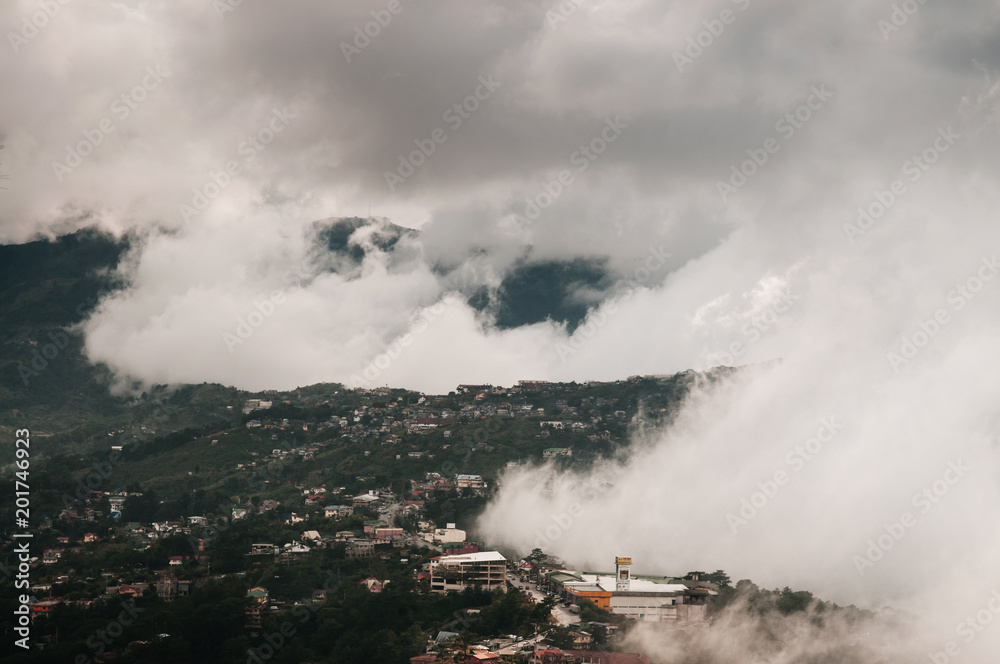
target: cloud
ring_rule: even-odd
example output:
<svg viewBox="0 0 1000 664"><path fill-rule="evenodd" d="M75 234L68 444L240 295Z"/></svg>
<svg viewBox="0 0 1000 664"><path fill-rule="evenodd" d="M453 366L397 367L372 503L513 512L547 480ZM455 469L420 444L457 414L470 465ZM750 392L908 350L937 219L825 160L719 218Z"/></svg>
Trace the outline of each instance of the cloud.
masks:
<svg viewBox="0 0 1000 664"><path fill-rule="evenodd" d="M109 4L70 3L31 32L35 2L7 3L0 19L25 41L5 54L0 81L10 94L0 124L6 180L0 238L10 243L93 225L143 238L119 270L127 288L106 298L83 325L90 359L106 363L126 382L222 382L256 390L338 380L446 391L459 382L510 383L519 378L586 380L784 359L730 387L696 396L676 427L639 447L612 491L580 523L607 533L606 541L567 532L564 555L586 546L597 564L624 547L651 566L715 565L768 582L778 578L847 599L935 606L937 615L962 617L997 580L989 565L996 538L973 521L996 507L994 449L982 427L993 414L997 281L971 282L996 250L998 12L985 0L924 5L886 33L894 9L855 0L815 8L784 0L690 4L648 0L580 3L564 23L549 20L554 3L406 3L349 62L344 51L386 3L243 3L220 17L211 3L132 1ZM579 328L546 321L502 331L466 300L479 287L494 288L524 261L603 261L612 289L582 296L597 300ZM975 469L873 568L860 576L852 560L960 455ZM735 536L725 516L785 464L784 457L834 414L847 424L832 443ZM484 527L491 537L522 527L526 545L548 515L532 487L549 474L512 475ZM351 238L364 260L340 260L319 249L315 220L367 216L422 231L385 249L363 228ZM393 189L385 179L404 159L415 171ZM693 40L702 50L682 71L676 61ZM572 500L574 479L557 477L560 500ZM499 82L492 94L476 96L483 76ZM711 32L726 8L734 20ZM670 257L653 269L651 250ZM796 298L779 312L781 292Z"/></svg>

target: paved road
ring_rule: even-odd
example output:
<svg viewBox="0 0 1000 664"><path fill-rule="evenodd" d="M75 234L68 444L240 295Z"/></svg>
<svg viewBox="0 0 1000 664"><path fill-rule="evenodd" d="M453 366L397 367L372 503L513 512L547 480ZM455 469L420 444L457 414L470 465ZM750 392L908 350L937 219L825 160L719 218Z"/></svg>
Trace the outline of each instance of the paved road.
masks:
<svg viewBox="0 0 1000 664"><path fill-rule="evenodd" d="M526 647L534 648L540 642L544 639L544 635L537 635L528 639L517 641L497 651L500 655L512 655L517 654Z"/></svg>
<svg viewBox="0 0 1000 664"><path fill-rule="evenodd" d="M561 604L556 604L553 608L552 614L558 624L563 626L580 622L580 616L570 612L569 609ZM508 574L508 581L512 586L530 594L538 602L543 601L548 595L536 589L534 583L522 583L518 578Z"/></svg>
<svg viewBox="0 0 1000 664"><path fill-rule="evenodd" d="M417 548L426 547L439 552L443 552L443 548L439 545L433 543L421 537L417 536L414 536L411 538L413 543Z"/></svg>

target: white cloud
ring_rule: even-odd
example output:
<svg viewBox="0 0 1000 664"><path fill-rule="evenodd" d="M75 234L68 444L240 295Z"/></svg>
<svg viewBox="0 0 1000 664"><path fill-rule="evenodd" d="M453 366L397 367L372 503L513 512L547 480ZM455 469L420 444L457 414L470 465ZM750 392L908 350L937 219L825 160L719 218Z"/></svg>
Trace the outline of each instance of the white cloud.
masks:
<svg viewBox="0 0 1000 664"><path fill-rule="evenodd" d="M121 270L129 288L107 299L85 324L89 356L128 378L159 382L219 382L261 389L349 379L380 360L375 381L443 392L459 382L510 383L519 378L609 379L703 367L741 343L740 363L785 359L741 388L693 402L681 425L624 467L628 481L587 513L588 524L608 531L608 545L586 538L597 564L623 546L651 566L718 566L768 582L802 584L841 598L941 604L942 615L976 603L969 588L994 585L995 538L968 517L995 512L996 465L981 429L999 395L991 373L998 293L994 281L957 311L947 295L997 249L996 12L991 2L926 5L886 42L876 23L889 10L856 0L816 7L780 0L753 0L688 70L679 73L671 54L724 8L645 0L587 5L553 30L546 23L545 7L525 1L492 8L463 1L410 5L348 65L338 44L381 3L244 3L220 21L210 3L137 1L114 5L69 4L0 67L0 84L10 91L0 123L6 181L0 236L9 243L95 224L121 234L134 228L143 241ZM614 279L632 279L652 248L663 248L672 261L632 293L602 303L573 335L549 322L500 332L450 292L441 270L464 275L462 286L496 285L518 259L606 258ZM876 569L859 579L849 557L958 453L979 462L971 476ZM315 250L313 220L369 213L423 231L392 258L370 245L363 265L335 275ZM734 540L724 515L830 412L842 415L849 428ZM599 136L606 118L621 115L630 125L523 234L511 232L510 217L573 162L573 153ZM472 92L481 75L493 75L503 84L393 193L383 174L445 121L445 111ZM906 164L949 125L961 136L852 244L843 228L906 172ZM523 517L526 540L545 518L529 475L521 493L505 492L491 513L501 525ZM941 307L951 314L939 334L896 373L886 357ZM771 136L781 147L726 203L716 185ZM787 140L776 127L819 84L834 91L831 100ZM115 127L62 182L51 167L107 117ZM187 220L178 210L234 159L241 170L204 211ZM240 148L284 107L295 107L297 116L252 158ZM801 299L751 341L742 325L764 315L782 287ZM231 352L225 339L277 288L283 299ZM121 118L112 109L158 64L171 73ZM16 30L35 4L21 1L0 8L3 22ZM643 540L642 505L662 539ZM290 282L281 277L301 268L304 278Z"/></svg>

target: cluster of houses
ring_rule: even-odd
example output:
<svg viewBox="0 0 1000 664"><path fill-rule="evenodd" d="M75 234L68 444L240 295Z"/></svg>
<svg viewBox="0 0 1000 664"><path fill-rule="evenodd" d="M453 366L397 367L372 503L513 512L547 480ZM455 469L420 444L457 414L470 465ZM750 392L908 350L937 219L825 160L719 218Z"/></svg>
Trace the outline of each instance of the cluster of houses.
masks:
<svg viewBox="0 0 1000 664"><path fill-rule="evenodd" d="M488 483L479 474L458 474L452 477L446 477L436 472L430 472L425 475L424 481L411 480L410 484L412 497L418 497L445 493L455 490L461 490L463 493L481 495L487 491Z"/></svg>
<svg viewBox="0 0 1000 664"><path fill-rule="evenodd" d="M464 650L464 659L458 658L453 649L444 649L440 652L421 655L410 658L411 664L442 664L463 661L469 664L497 664L514 661L524 664L651 664L651 660L646 656L636 653L611 652L584 650L564 650L553 648L518 650L520 642L515 639L496 640L493 649L484 645L476 645Z"/></svg>
<svg viewBox="0 0 1000 664"><path fill-rule="evenodd" d="M605 415L581 419L577 408L558 398L550 412L529 402L530 392L562 390L564 386L543 381L526 380L510 387L486 385L459 385L453 394L468 401L454 408L436 405L444 396L421 395L412 403L404 403L404 397L392 397L392 391L387 388L366 389L362 387L352 391L368 401L357 406L349 414L336 416L315 425L316 431L330 430L348 440L361 441L373 438L381 439L383 444L395 444L402 441L404 435L421 435L441 430L445 438L451 437L451 427L472 423L488 418L543 418L541 436L548 436L551 429L565 429L582 430L599 426ZM616 398L587 397L583 404L599 410L613 408ZM272 402L252 398L243 405L244 413L268 409ZM268 423L261 420L251 420L245 425L249 428L280 428L289 426L287 421ZM608 418L625 419L625 411L608 412ZM418 450L404 454L409 458L420 458L427 453ZM545 419L554 414L569 416L566 420ZM605 431L595 435L603 438L611 435ZM485 450L491 446L483 442L480 447Z"/></svg>
<svg viewBox="0 0 1000 664"><path fill-rule="evenodd" d="M255 543L251 545L250 556L266 555L275 557L277 562L285 562L309 555L314 548L325 548L343 544L347 558L367 558L375 555L377 545L390 545L397 548L403 547L406 534L402 528L392 526L382 519L366 521L362 530L343 530L331 535L322 536L318 530L307 530L302 533L300 542L290 542L280 545L269 543Z"/></svg>
<svg viewBox="0 0 1000 664"><path fill-rule="evenodd" d="M208 579L204 578L194 581L178 578L171 570L160 570L155 572L156 580L151 583L143 582L115 584L115 575L109 571L101 574L107 581L104 592L95 597L82 598L71 601L59 596L52 597L53 585L65 583L71 580L67 574L53 578L51 582L31 584L30 588L29 603L32 620L48 617L56 606L64 604L87 608L96 603L111 600L133 600L153 590L160 600L169 601L189 595L193 588L207 583Z"/></svg>

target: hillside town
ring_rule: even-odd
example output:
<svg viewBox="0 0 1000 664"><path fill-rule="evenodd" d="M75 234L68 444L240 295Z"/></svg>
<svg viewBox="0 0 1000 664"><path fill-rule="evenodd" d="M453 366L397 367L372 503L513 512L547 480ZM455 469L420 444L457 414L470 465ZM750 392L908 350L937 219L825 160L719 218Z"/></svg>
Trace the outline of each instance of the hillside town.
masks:
<svg viewBox="0 0 1000 664"><path fill-rule="evenodd" d="M224 408L241 411L239 425L157 438L145 448L135 448L124 435L107 452L111 467L121 475L91 472L57 492L61 506L39 524L37 557L31 558L30 612L39 644L54 648L62 638L56 626L65 610L102 611L114 605L167 607L193 599L210 587L236 580L244 586L240 621L250 657L265 658L272 622L296 610L320 611L334 599L321 581L335 572L337 586L349 582L371 597L404 591L413 597L456 596L459 608L428 622L413 662L649 662L641 654L616 652L620 638L634 622L652 622L681 627L705 623L708 602L720 586L695 574L682 578L633 574L630 558L618 557L611 571L575 571L541 551L497 551L471 536L477 510L502 481L502 469L517 462L510 451L541 463L584 463L633 427L639 409L655 401L663 379L655 377L583 386L524 381L511 388L463 384L447 396L435 396L387 389L334 390L326 399L269 393ZM153 458L182 474L182 455L189 453L236 492L225 499L197 488L191 493L170 492L155 480L126 476ZM503 603L502 596L521 599L501 610L517 617L507 633L486 634L477 615ZM137 638L100 644L101 655L134 653L155 646L155 639ZM197 478L207 473L196 465L185 476ZM396 462L399 472L386 472L384 465ZM595 390L623 396L597 396ZM497 450L503 458L488 463ZM642 387L642 398L629 393Z"/></svg>

